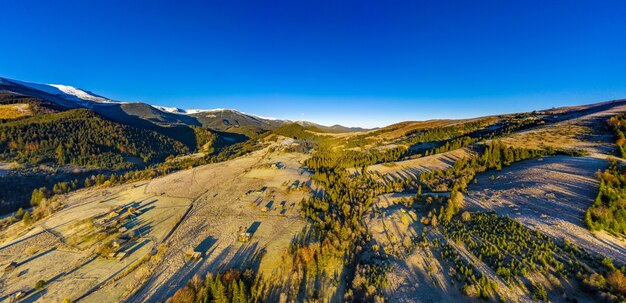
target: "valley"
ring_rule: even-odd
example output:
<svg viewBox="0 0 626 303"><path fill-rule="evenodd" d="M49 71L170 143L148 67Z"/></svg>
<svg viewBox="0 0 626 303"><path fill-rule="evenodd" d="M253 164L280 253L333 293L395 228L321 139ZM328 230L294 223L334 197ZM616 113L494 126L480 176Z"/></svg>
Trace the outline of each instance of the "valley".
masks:
<svg viewBox="0 0 626 303"><path fill-rule="evenodd" d="M187 110L120 102L66 86L42 86L6 80L0 81L0 172L2 211L0 242L0 302L304 302L450 302L454 301L553 302L620 302L626 299L623 286L626 261L623 156L626 100L457 120L408 121L373 130L266 119L232 110Z"/></svg>

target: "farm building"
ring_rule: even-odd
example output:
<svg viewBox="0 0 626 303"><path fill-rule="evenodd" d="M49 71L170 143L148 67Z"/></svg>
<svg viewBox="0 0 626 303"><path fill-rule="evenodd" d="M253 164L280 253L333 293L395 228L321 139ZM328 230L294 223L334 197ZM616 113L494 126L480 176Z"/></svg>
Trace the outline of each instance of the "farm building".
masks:
<svg viewBox="0 0 626 303"><path fill-rule="evenodd" d="M118 260L122 260L126 255L128 253L124 252L119 252L115 254L115 258Z"/></svg>
<svg viewBox="0 0 626 303"><path fill-rule="evenodd" d="M190 260L199 260L202 256L202 252L195 251L195 250L190 249L185 252L185 254L186 258Z"/></svg>
<svg viewBox="0 0 626 303"><path fill-rule="evenodd" d="M248 232L241 232L239 235L238 240L241 242L245 242L243 243L250 241L252 234Z"/></svg>
<svg viewBox="0 0 626 303"><path fill-rule="evenodd" d="M15 299L18 300L25 297L28 293L27 291L19 291L15 293Z"/></svg>
<svg viewBox="0 0 626 303"><path fill-rule="evenodd" d="M126 240L122 239L118 239L120 240L116 240L111 243L111 247L116 248L118 248L124 245L125 242L126 244Z"/></svg>

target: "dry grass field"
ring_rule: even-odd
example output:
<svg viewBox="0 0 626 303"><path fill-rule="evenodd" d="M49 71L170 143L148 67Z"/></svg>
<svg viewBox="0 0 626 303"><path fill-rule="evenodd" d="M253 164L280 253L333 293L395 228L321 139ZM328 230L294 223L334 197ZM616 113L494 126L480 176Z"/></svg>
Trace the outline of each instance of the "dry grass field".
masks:
<svg viewBox="0 0 626 303"><path fill-rule="evenodd" d="M419 158L395 162L379 164L368 166L367 170L376 174L383 175L385 179L405 179L409 177L416 180L421 172L432 170L436 170L445 169L452 166L456 161L465 158L471 158L476 154L469 148L463 148L447 152ZM356 169L348 169L352 174L356 173Z"/></svg>
<svg viewBox="0 0 626 303"><path fill-rule="evenodd" d="M26 116L28 116L32 114L31 112L28 104L10 104L6 105L0 105L0 119L13 119L20 118Z"/></svg>
<svg viewBox="0 0 626 303"><path fill-rule="evenodd" d="M504 215L509 215L529 227L538 229L558 238L566 238L587 250L609 256L626 263L626 241L603 233L593 234L584 226L583 220L584 212L594 201L599 183L595 175L596 171L605 169L608 165L607 159L614 153L613 137L605 126L608 118L626 110L626 106L618 105L602 111L576 117L554 124L515 134L503 139L504 143L512 146L534 148L544 147L581 149L587 152L588 156L576 158L561 156L552 157L515 163L499 172L488 172L477 175L477 184L470 185L467 200L471 209L490 209ZM492 175L496 180L490 181Z"/></svg>
<svg viewBox="0 0 626 303"><path fill-rule="evenodd" d="M589 156L583 157L554 156L518 162L499 171L490 171L477 175L477 183L469 185L465 200L464 209L471 211L491 211L514 218L528 228L541 231L560 241L565 239L589 252L610 257L621 262L626 262L626 241L603 233L592 234L583 223L584 212L592 203L597 193L598 181L594 173L609 166L606 158L613 152L612 137L602 122L617 113L626 111L625 106L617 106L603 111L575 117L553 124L514 134L501 140L506 144L518 147L535 148L551 147L568 149L573 148L586 150ZM386 275L389 283L384 293L390 302L447 302L472 300L461 293L460 288L449 275L450 268L437 254L434 246L419 246L407 253L406 244L411 242L405 237L414 237L424 230L425 225L420 222L420 214L409 213L399 200L412 194L397 193L380 196L375 209L368 218L367 225L374 241L390 256L390 272ZM454 151L406 161L373 165L368 170L380 174L385 178L415 178L421 171L447 168L458 159L471 156L471 151L462 149ZM513 285L506 284L496 274L494 270L479 260L462 246L452 243L464 259L496 283L498 296L510 302L534 302L527 292ZM595 300L566 282L561 282L566 284L552 285L557 289L566 289L577 298L578 302L594 302ZM547 281L545 277L533 276L533 280L549 285L555 281ZM442 235L431 229L426 236L431 240Z"/></svg>
<svg viewBox="0 0 626 303"><path fill-rule="evenodd" d="M62 210L24 230L19 222L4 234L16 236L4 240L0 247L0 262L5 265L16 261L16 268L3 274L0 298L7 299L17 291L32 291L25 301L60 302L64 298L83 299L90 302L89 296L100 291L115 280L120 278L131 265L150 254L176 224L189 205L189 199L158 196L144 193L146 184L139 183L111 188L95 190L80 191L65 198L65 206ZM126 254L122 258L97 256L98 249L105 243L114 239L115 234L123 233L134 233L127 241L121 240L117 252ZM113 288L106 293L114 301L120 299L124 293L124 288ZM41 292L32 289L38 280L47 280L47 288ZM106 233L102 230L105 224L112 224ZM133 215L128 215L130 207L135 210ZM107 223L99 223L107 219ZM113 216L114 212L120 215Z"/></svg>
<svg viewBox="0 0 626 303"><path fill-rule="evenodd" d="M307 156L296 153L269 152L269 147L234 160L183 171L152 180L108 188L81 190L63 197L63 209L27 228L19 222L6 230L0 248L0 265L6 266L14 262L15 268L4 273L0 281L0 302L12 299L17 291L29 291L24 302L59 302L65 298L83 302L114 302L122 300L140 290L130 301L149 302L167 297L194 275L231 268L253 268L268 276L277 268L294 235L306 225L299 215L299 205L302 198L309 195L310 180L307 173L301 169L301 161ZM99 256L103 246L113 247L116 254ZM252 237L244 244L238 240L240 232L249 232ZM47 280L46 289L38 290L34 287L37 280ZM200 252L197 260L190 260L187 255L189 251ZM103 232L103 225L111 225L107 232ZM131 237L121 236L130 233Z"/></svg>
<svg viewBox="0 0 626 303"><path fill-rule="evenodd" d="M480 177L478 184L472 185L467 196L465 209L472 211L492 210L516 219L529 228L542 231L558 239L567 238L573 243L592 252L616 257L620 261L625 255L624 243L595 237L581 225L581 210L595 192L595 182L591 176L575 176L582 171L593 171L595 165L604 164L595 159L582 159L559 156L538 160L531 160L512 165L492 182L487 175ZM400 201L410 195L394 193L380 196L373 211L367 217L367 225L373 240L388 257L389 262L388 283L384 290L385 297L391 302L481 302L480 298L472 299L462 293L459 282L455 280L451 264L440 257L440 246L434 244L434 239L444 237L440 230L434 230L421 222L423 214L414 210L408 210ZM494 293L508 302L535 302L528 291L516 284L507 283L493 269L469 251L462 243L447 242L458 251L461 257L483 275L498 285ZM556 292L566 290L570 296L575 296L578 302L595 302L596 300L567 281L556 282L556 279L533 274L528 277L542 283ZM555 203L554 199L545 201L546 197L552 197L554 193L537 191L539 186L547 187L546 191L556 191L564 193L559 197L560 203ZM541 165L546 165L545 171L529 170L530 161L535 161ZM426 230L427 245L415 244L423 230ZM524 169L528 170L520 181L515 177L515 173ZM496 195L490 200L480 202L483 194ZM511 196L505 188L513 188L519 195ZM546 179L531 181L527 178L535 178L543 173ZM567 302L566 298L556 297L550 302ZM564 162L565 158L584 163ZM526 193L523 188L535 188ZM513 201L520 201L518 205L512 206ZM477 187L484 188L484 192L478 191ZM518 181L524 183L526 187L522 186ZM496 183L501 185L491 187Z"/></svg>
<svg viewBox="0 0 626 303"><path fill-rule="evenodd" d="M507 215L532 228L537 229L558 239L566 239L587 250L611 257L621 262L626 262L626 241L607 235L598 236L591 233L584 224L583 219L585 211L593 202L597 193L598 181L594 176L596 171L606 168L607 162L600 159L584 157L578 158L563 156L554 156L515 163L499 172L480 174L477 178L477 184L470 184L465 201L470 210L492 210L501 215ZM494 175L494 181L489 179Z"/></svg>
<svg viewBox="0 0 626 303"><path fill-rule="evenodd" d="M203 275L210 271L216 272L234 267L244 269L249 268L258 269L261 274L267 276L279 267L283 254L289 246L294 235L306 225L299 215L299 204L302 198L309 195L309 190L297 190L295 186L301 184L310 185L308 174L301 169L301 161L305 158L304 154L275 152L271 153L265 149L234 160L205 166L177 173L152 181L148 186L148 191L157 189L165 195L187 196L193 198L193 207L165 244L167 249L162 262L154 270L153 274L137 294L130 299L131 302L148 302L171 295L177 288L185 284L195 274ZM185 251L190 249L201 252L204 256L196 261L190 261L185 258ZM241 230L250 232L252 236L250 241L244 244L237 240Z"/></svg>
<svg viewBox="0 0 626 303"><path fill-rule="evenodd" d="M546 147L574 149L582 149L588 152L589 156L604 159L613 153L613 136L606 127L609 117L626 111L626 105L617 105L607 109L583 115L578 115L554 124L541 127L513 134L501 140L506 144L515 147L538 148Z"/></svg>
<svg viewBox="0 0 626 303"><path fill-rule="evenodd" d="M376 211L369 215L367 219L367 225L373 239L380 249L390 256L390 271L387 276L389 283L388 287L384 290L385 296L391 302L450 302L462 300L463 296L459 289L451 284L450 280L443 268L443 264L435 257L433 250L427 247L418 247L415 251L408 253L404 247L404 243L420 234L425 225L420 222L417 214L413 211L409 212L399 203L400 199L407 196L402 194L389 194L380 196L376 205Z"/></svg>

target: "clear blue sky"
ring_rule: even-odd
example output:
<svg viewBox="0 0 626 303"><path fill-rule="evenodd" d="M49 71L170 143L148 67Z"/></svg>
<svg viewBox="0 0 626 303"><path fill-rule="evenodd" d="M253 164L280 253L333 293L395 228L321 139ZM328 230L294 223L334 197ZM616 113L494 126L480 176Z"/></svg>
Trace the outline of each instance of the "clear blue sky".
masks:
<svg viewBox="0 0 626 303"><path fill-rule="evenodd" d="M626 2L622 1L334 1L242 1L232 0L210 1L61 1L3 0L0 7L0 76L35 82L74 85L117 100L150 102L154 104L187 108L233 108L263 116L310 120L327 124L338 123L351 126L380 126L399 121L467 117L505 112L515 112L563 105L588 103L626 97Z"/></svg>

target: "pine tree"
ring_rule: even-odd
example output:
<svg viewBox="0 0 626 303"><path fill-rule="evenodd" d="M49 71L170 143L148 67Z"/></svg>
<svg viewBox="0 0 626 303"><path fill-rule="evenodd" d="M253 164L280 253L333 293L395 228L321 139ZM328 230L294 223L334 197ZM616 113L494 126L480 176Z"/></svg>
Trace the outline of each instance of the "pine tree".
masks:
<svg viewBox="0 0 626 303"><path fill-rule="evenodd" d="M30 202L32 206L36 206L45 198L44 189L45 188L39 188L41 189L37 189L33 190L33 192L31 196L31 200Z"/></svg>
<svg viewBox="0 0 626 303"><path fill-rule="evenodd" d="M26 212L22 209L24 208L19 208L16 214L16 218L21 219L22 219L25 213Z"/></svg>
<svg viewBox="0 0 626 303"><path fill-rule="evenodd" d="M213 302L218 303L228 303L228 298L226 293L226 289L221 280L221 277L218 275L216 278L214 283L213 294L214 299Z"/></svg>
<svg viewBox="0 0 626 303"><path fill-rule="evenodd" d="M56 150L57 163L61 165L66 164L66 158L65 151L62 144L59 144Z"/></svg>
<svg viewBox="0 0 626 303"><path fill-rule="evenodd" d="M240 290L239 285L235 282L237 281L233 281L231 282L232 288L232 298L231 302L234 303L240 303Z"/></svg>
<svg viewBox="0 0 626 303"><path fill-rule="evenodd" d="M23 216L22 222L26 225L29 225L31 222L31 216L29 212L25 212Z"/></svg>
<svg viewBox="0 0 626 303"><path fill-rule="evenodd" d="M248 303L248 296L245 284L243 284L245 283L241 280L238 281L239 286L240 296L239 302L244 303Z"/></svg>

